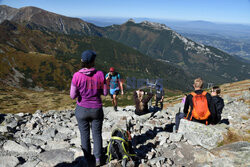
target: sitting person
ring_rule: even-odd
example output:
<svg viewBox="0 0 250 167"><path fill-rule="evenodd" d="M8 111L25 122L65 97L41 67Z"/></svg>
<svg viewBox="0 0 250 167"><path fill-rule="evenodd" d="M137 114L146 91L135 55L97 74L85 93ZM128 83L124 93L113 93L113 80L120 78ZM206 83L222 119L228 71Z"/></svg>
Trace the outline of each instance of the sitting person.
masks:
<svg viewBox="0 0 250 167"><path fill-rule="evenodd" d="M140 89L140 90L135 91L134 94L134 98L136 107L135 114L139 115L143 115L147 113L149 113L148 104L148 103L153 96L153 94L149 92L146 92Z"/></svg>
<svg viewBox="0 0 250 167"><path fill-rule="evenodd" d="M211 109L211 102L212 98L210 94L205 91L202 90L203 84L203 80L202 82L201 78L198 78L194 80L194 82L193 86L195 91L190 94L186 97L183 113L177 113L176 116L176 125L175 129L178 130L180 122L181 119L185 117L186 119L197 122L205 124L208 124L209 121L210 123L211 115L214 115L213 111Z"/></svg>
<svg viewBox="0 0 250 167"><path fill-rule="evenodd" d="M210 123L215 124L216 124L220 122L221 121L221 117L222 111L224 107L224 100L219 96L221 91L219 87L218 86L214 86L212 89L211 93L212 97L212 107L215 113L214 117L212 118L212 122Z"/></svg>

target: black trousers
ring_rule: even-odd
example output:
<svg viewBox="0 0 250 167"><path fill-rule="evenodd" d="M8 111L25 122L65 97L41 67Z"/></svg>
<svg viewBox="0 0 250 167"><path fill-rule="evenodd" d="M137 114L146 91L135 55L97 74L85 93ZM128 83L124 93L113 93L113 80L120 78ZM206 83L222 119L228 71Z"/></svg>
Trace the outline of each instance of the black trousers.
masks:
<svg viewBox="0 0 250 167"><path fill-rule="evenodd" d="M159 107L158 106L158 102L160 103L160 108L162 111L163 107L163 101L161 102L159 102L161 99L162 98L156 98L156 102L155 106Z"/></svg>

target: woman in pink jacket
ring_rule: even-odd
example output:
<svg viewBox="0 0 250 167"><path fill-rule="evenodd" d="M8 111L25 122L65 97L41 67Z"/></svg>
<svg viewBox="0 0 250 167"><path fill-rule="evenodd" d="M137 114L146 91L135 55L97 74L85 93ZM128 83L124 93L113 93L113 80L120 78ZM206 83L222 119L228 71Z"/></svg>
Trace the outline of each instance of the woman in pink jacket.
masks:
<svg viewBox="0 0 250 167"><path fill-rule="evenodd" d="M108 92L107 90L106 83L104 75L102 71L98 71L94 68L95 62L96 52L89 50L82 52L81 58L82 64L82 69L81 69L73 75L70 92L70 97L73 99L77 98L77 105L75 111L75 113L79 128L81 137L81 146L84 153L84 157L89 161L91 156L90 133L90 123L92 128L92 133L94 144L94 148L93 152L96 159L96 166L100 166L100 162L102 147L102 127L104 115L103 113L101 95L106 96Z"/></svg>

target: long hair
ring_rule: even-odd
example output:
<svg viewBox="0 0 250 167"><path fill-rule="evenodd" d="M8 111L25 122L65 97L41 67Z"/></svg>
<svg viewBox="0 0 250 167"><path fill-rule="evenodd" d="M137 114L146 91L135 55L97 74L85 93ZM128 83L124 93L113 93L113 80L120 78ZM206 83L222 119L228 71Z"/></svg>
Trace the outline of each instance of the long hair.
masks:
<svg viewBox="0 0 250 167"><path fill-rule="evenodd" d="M139 103L139 110L143 110L144 109L144 105L142 101L143 100L143 96L144 94L139 91L138 95Z"/></svg>

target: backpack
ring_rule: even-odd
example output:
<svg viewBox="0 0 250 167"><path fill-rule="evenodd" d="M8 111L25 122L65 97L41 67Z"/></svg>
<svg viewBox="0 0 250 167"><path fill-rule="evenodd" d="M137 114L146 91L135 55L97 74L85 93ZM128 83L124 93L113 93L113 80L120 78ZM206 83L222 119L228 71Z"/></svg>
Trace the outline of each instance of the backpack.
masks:
<svg viewBox="0 0 250 167"><path fill-rule="evenodd" d="M131 141L130 133L129 132L122 129L121 129L118 128L114 129L111 135L111 138L108 145L107 150L107 154L106 152L107 158L107 163L109 163L112 159L125 160L131 159L136 156L132 148Z"/></svg>
<svg viewBox="0 0 250 167"><path fill-rule="evenodd" d="M206 96L207 92L205 91L203 91L202 94L197 94L194 92L191 93L192 97L193 96L192 100L193 104L193 108L192 113L190 120L192 120L192 118L195 118L197 120L208 120L208 119L211 114L208 107L208 104ZM207 122L206 123L207 125Z"/></svg>

